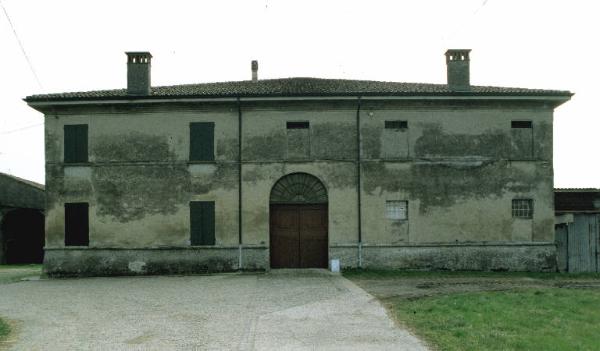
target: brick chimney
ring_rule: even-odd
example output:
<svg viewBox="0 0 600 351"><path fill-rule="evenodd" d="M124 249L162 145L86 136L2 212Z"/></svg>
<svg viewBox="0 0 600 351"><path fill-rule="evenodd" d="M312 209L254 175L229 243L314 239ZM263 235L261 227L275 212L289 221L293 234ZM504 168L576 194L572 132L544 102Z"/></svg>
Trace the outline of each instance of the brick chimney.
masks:
<svg viewBox="0 0 600 351"><path fill-rule="evenodd" d="M257 60L253 60L251 63L252 76L252 80L253 82L257 82L258 78L257 74L258 70L258 62Z"/></svg>
<svg viewBox="0 0 600 351"><path fill-rule="evenodd" d="M470 49L450 49L445 53L447 66L447 84L450 90L455 91L470 91L470 72L469 63L470 61L469 57Z"/></svg>
<svg viewBox="0 0 600 351"><path fill-rule="evenodd" d="M151 89L151 61L152 55L148 52L126 52L127 58L127 91L128 95L150 95Z"/></svg>

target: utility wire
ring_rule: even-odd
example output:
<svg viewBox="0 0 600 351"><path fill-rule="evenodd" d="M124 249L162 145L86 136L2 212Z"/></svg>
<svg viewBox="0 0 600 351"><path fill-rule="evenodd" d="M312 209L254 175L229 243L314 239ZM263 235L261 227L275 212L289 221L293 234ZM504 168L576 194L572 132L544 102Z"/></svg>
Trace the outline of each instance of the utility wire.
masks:
<svg viewBox="0 0 600 351"><path fill-rule="evenodd" d="M27 54L23 44L18 35L11 19L6 8L2 2L2 0L0 0L0 5L12 30L14 36L28 65L28 66L34 77L40 89L44 90L43 86L34 68L32 63ZM17 132L40 126L44 124L43 122L6 131L0 132L0 135L4 135L11 134Z"/></svg>
<svg viewBox="0 0 600 351"><path fill-rule="evenodd" d="M4 5L1 0L0 1L0 7L2 7L4 13L9 23L14 35L23 54L33 75L35 79L41 90L44 90L40 80L25 50L24 46L19 37L7 11Z"/></svg>
<svg viewBox="0 0 600 351"><path fill-rule="evenodd" d="M487 4L489 0L483 0L480 6L475 9L470 16L459 24L448 36L442 37L442 39L445 43L449 40L453 38L456 34L462 30L465 25L466 24L474 19L477 15Z"/></svg>
<svg viewBox="0 0 600 351"><path fill-rule="evenodd" d="M32 128L39 126L44 125L44 122L40 122L42 123L37 123L32 125L26 126L11 130L0 132L0 135L4 135L9 134L20 131Z"/></svg>

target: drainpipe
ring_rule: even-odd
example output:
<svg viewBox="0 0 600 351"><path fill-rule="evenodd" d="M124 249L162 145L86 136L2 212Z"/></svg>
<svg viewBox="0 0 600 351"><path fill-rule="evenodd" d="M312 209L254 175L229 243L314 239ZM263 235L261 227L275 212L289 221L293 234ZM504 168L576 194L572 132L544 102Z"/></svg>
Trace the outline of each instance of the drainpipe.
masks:
<svg viewBox="0 0 600 351"><path fill-rule="evenodd" d="M238 270L242 270L242 243L243 245L242 236L242 113L240 99L241 98L237 97L238 113L238 245L239 249L238 264Z"/></svg>
<svg viewBox="0 0 600 351"><path fill-rule="evenodd" d="M360 95L358 98L356 116L356 139L357 151L356 155L357 167L357 184L358 224L358 267L362 269L362 218L361 213L362 209L361 202L361 155L360 132L360 121L361 99Z"/></svg>
<svg viewBox="0 0 600 351"><path fill-rule="evenodd" d="M567 221L566 226L566 269L565 267L566 272L569 272L569 234L570 230L569 228L569 224Z"/></svg>

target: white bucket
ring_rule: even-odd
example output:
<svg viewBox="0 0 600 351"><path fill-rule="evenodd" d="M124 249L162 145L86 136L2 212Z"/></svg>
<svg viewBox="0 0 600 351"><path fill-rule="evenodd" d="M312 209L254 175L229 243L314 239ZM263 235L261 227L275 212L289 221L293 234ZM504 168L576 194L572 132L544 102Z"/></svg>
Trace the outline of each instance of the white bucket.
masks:
<svg viewBox="0 0 600 351"><path fill-rule="evenodd" d="M339 259L332 259L330 263L330 268L331 272L335 273L339 273L340 271L340 263Z"/></svg>

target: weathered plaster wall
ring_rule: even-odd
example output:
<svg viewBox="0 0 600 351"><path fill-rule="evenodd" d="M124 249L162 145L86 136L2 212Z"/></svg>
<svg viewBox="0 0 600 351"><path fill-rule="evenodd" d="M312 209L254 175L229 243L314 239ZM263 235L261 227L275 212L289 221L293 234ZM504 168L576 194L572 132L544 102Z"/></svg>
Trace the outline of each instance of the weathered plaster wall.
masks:
<svg viewBox="0 0 600 351"><path fill-rule="evenodd" d="M266 165L262 164L256 164L244 165L243 176L243 222L244 244L269 245L269 198L270 190L277 181L286 174L300 172L312 174L321 180L327 189L329 202L328 210L329 218L329 241L331 245L353 243L357 241L357 195L355 187L355 178L356 170L353 163L344 163L340 162L333 164L325 162L316 162L312 163L297 163L277 165L273 164Z"/></svg>
<svg viewBox="0 0 600 351"><path fill-rule="evenodd" d="M553 181L552 158L552 113L548 110L514 106L487 108L483 106L456 108L433 108L429 106L406 108L366 103L361 117L363 134L362 150L364 244L444 243L553 241L553 202L552 197ZM408 123L408 129L390 132L398 134L406 147L401 156L389 156L393 150L387 150L390 131L384 128L385 120L402 120ZM409 207L408 221L392 223L385 218L385 200L407 200ZM529 198L534 200L534 219L512 219L512 200L516 198ZM532 120L533 129L519 129L520 135L510 126L513 120Z"/></svg>
<svg viewBox="0 0 600 351"><path fill-rule="evenodd" d="M383 269L392 269L449 270L513 271L548 271L552 272L556 270L556 249L553 243L512 243L489 245L463 243L462 245L445 244L401 246L385 246L381 247L365 246L363 250L363 264L367 267Z"/></svg>
<svg viewBox="0 0 600 351"><path fill-rule="evenodd" d="M222 246L237 245L237 224L238 168L235 162L237 158L237 109L234 105L180 110L163 109L135 111L135 109L108 113L100 111L92 114L82 114L78 111L72 114L46 118L47 183L48 187L47 243L50 248L64 246L64 202L88 202L90 206L90 247L116 247L137 248L160 247L189 247L189 202L197 200L216 200L216 244ZM215 162L189 162L189 122L208 121L215 123ZM88 123L89 137L89 163L78 165L63 165L63 125Z"/></svg>
<svg viewBox="0 0 600 351"><path fill-rule="evenodd" d="M357 241L357 221L356 160L356 141L355 106L349 103L329 107L328 111L316 109L314 104L298 104L290 106L256 106L243 109L243 128L244 134L242 143L243 169L242 185L243 193L243 227L244 243L256 245L269 245L269 199L271 188L279 179L287 174L298 172L310 173L320 179L328 190L329 206L329 239L330 245L353 243ZM310 122L309 138L300 139L304 145L292 145L294 151L302 147L311 151L307 156L299 159L296 154L287 152L289 147L286 141L286 123L296 121Z"/></svg>
<svg viewBox="0 0 600 351"><path fill-rule="evenodd" d="M427 256L436 250L456 253L446 245L483 245L488 249L467 251L476 252L504 252L506 243L546 243L553 241L552 114L550 109L528 105L457 105L389 103L363 101L361 109L361 158L362 238L366 249L363 264L377 266L382 262L400 262L396 255L423 252L418 245L429 244ZM236 249L238 242L238 111L235 103L214 105L162 105L157 107L66 110L46 117L47 201L47 245L50 250L64 247L64 202L83 202L90 203L90 249L68 252L53 251L48 266L64 270L63 260L73 260L94 249L94 260L114 252L106 249L122 249L119 260L125 260L129 249L189 248L189 200L214 200L216 207L216 250ZM242 244L255 250L253 268L268 268L269 222L269 193L277 180L289 173L306 172L319 178L328 190L330 258L341 258L343 266L356 266L358 262L358 210L356 154L356 101L330 103L312 101L291 103L247 103L243 105L242 170ZM63 125L83 123L89 126L89 163L77 165L62 164ZM215 122L215 162L189 163L189 122ZM220 263L204 249L186 254L186 268L195 259L204 260L203 266L239 268L230 250ZM385 219L385 200L407 200L409 205L407 221L400 223ZM534 199L534 219L512 219L511 202L514 197ZM516 133L511 127L511 120L532 120L533 129ZM408 129L398 131L384 129L385 120L408 121ZM310 130L286 131L286 122L310 122ZM540 260L527 261L531 269L540 269L540 262L546 262L548 247L543 247ZM403 268L418 268L423 260L402 261ZM162 253L169 265L173 265L175 254ZM447 269L463 269L465 264L448 265ZM522 269L526 265L505 265L509 269ZM515 255L528 254L529 250L515 250ZM488 269L489 265L481 264L472 269Z"/></svg>
<svg viewBox="0 0 600 351"><path fill-rule="evenodd" d="M297 160L295 153L289 156L286 122L310 122L309 138L294 138L294 142L309 142L309 160L356 160L356 104L351 102L340 104L332 104L313 102L292 104L286 103L259 105L253 105L243 108L243 126L242 155L243 161L254 162L293 161ZM296 151L299 145L292 145L292 150ZM302 160L307 158L302 156Z"/></svg>

